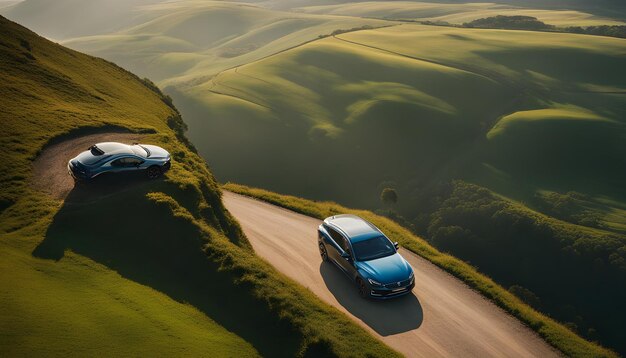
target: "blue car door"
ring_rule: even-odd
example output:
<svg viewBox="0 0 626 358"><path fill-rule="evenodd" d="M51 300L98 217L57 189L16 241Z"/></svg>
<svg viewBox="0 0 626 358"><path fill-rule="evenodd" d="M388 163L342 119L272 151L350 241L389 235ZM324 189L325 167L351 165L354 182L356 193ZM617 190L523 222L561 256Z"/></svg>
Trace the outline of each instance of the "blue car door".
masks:
<svg viewBox="0 0 626 358"><path fill-rule="evenodd" d="M340 257L339 263L344 271L351 277L352 277L355 270L354 263L354 257L347 238L342 235L340 241L340 245L344 253L348 253L347 257Z"/></svg>
<svg viewBox="0 0 626 358"><path fill-rule="evenodd" d="M330 236L330 245L327 245L327 252L330 260L338 264L339 264L339 259L341 259L341 248L339 247L338 240L341 235L336 231L326 226L324 227Z"/></svg>
<svg viewBox="0 0 626 358"><path fill-rule="evenodd" d="M346 238L341 234L335 230L331 228L327 227L326 229L331 236L333 240L336 244L332 247L327 249L330 259L336 263L342 270L348 274L351 274L354 269L352 256L351 255L348 242ZM341 255L345 253L350 254L350 258L346 258Z"/></svg>
<svg viewBox="0 0 626 358"><path fill-rule="evenodd" d="M133 157L122 157L124 158L119 158L111 162L111 166L113 170L117 172L138 170L140 165L144 162L141 159Z"/></svg>

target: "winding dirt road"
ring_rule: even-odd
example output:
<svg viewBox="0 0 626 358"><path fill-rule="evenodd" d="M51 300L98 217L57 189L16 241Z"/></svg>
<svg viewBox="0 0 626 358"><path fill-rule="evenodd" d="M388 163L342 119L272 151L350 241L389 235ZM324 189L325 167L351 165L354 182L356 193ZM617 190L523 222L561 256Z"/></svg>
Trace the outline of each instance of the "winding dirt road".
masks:
<svg viewBox="0 0 626 358"><path fill-rule="evenodd" d="M226 207L238 220L256 252L283 273L302 284L326 302L338 308L385 343L408 357L557 357L558 353L527 327L460 281L419 256L402 249L401 253L415 269L416 285L413 294L389 301L374 302L361 299L356 290L347 277L331 264L322 262L317 251L317 227L321 221L257 200L229 192L224 192L223 200Z"/></svg>
<svg viewBox="0 0 626 358"><path fill-rule="evenodd" d="M65 140L55 144L46 147L33 163L33 175L32 184L34 187L47 193L58 199L64 199L74 187L74 181L68 173L67 164L69 160L96 143L112 141L127 143L139 142L146 135L124 132L116 132L112 131L86 135Z"/></svg>

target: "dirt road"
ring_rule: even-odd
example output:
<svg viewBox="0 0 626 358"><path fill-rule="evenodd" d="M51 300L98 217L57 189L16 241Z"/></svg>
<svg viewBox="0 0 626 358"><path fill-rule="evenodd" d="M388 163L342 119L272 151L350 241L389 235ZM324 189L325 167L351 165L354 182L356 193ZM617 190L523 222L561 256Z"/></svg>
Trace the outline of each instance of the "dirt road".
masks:
<svg viewBox="0 0 626 358"><path fill-rule="evenodd" d="M69 160L87 149L94 144L101 142L115 141L129 144L140 140L145 135L125 132L108 132L104 133L92 134L69 139L46 147L33 163L33 177L32 184L37 188L48 193L58 199L64 199L74 186L74 180L68 173L67 165Z"/></svg>
<svg viewBox="0 0 626 358"><path fill-rule="evenodd" d="M414 293L394 300L380 302L363 300L358 295L356 288L345 275L330 263L322 263L317 248L317 227L322 221L253 199L229 192L224 192L224 204L240 223L256 252L283 273L305 286L326 302L338 308L388 345L409 357L551 357L559 354L527 327L457 279L420 257L402 249L401 253L415 269L416 285Z"/></svg>

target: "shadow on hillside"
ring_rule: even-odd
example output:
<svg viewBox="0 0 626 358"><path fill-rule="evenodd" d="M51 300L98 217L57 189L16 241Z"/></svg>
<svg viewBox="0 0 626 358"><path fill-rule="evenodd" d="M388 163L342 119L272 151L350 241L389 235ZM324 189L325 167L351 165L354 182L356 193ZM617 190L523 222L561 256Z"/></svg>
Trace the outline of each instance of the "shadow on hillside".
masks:
<svg viewBox="0 0 626 358"><path fill-rule="evenodd" d="M410 294L397 298L384 301L365 300L359 296L357 289L341 271L332 264L327 262L322 262L320 266L320 272L324 282L330 291L341 305L354 315L360 319L382 336L387 336L405 332L419 328L423 321L423 312L421 304L414 294Z"/></svg>
<svg viewBox="0 0 626 358"><path fill-rule="evenodd" d="M71 205L90 205L97 201L101 200L124 193L142 186L154 186L162 183L163 178L152 180L148 179L144 171L120 173L104 173L92 179L88 182L79 183L75 183L73 188L63 202L66 206Z"/></svg>
<svg viewBox="0 0 626 358"><path fill-rule="evenodd" d="M61 260L67 250L91 259L116 271L125 278L158 290L179 302L192 305L222 326L252 344L262 356L296 356L303 340L302 336L287 322L268 310L266 304L253 297L248 286L244 284L235 285L233 274L226 271L219 271L216 263L210 260L202 250L203 242L196 228L185 220L173 217L169 209L155 204L146 198L146 194L151 191L173 192L171 185L163 180L150 181L138 176L112 176L75 187L68 196L64 205L55 216L44 239L32 254L37 258Z"/></svg>

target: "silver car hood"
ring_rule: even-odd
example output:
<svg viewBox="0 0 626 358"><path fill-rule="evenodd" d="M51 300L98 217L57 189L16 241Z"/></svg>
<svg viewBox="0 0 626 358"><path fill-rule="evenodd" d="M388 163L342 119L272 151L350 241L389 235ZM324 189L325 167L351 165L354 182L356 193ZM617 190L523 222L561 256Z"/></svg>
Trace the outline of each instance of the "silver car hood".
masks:
<svg viewBox="0 0 626 358"><path fill-rule="evenodd" d="M170 156L169 152L162 148L154 145L140 144L143 147L147 148L150 152L150 158L167 158Z"/></svg>

